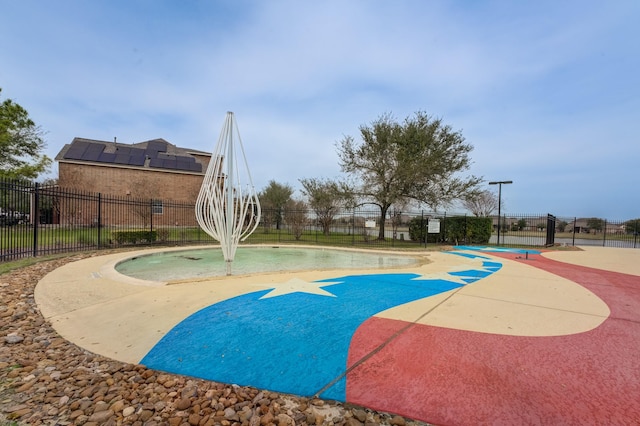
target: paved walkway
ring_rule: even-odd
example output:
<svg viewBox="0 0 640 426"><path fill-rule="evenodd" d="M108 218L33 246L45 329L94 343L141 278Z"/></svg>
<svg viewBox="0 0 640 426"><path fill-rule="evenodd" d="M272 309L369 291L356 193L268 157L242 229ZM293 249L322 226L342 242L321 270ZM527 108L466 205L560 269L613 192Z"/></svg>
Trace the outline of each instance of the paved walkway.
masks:
<svg viewBox="0 0 640 426"><path fill-rule="evenodd" d="M461 247L453 252L426 252L419 266L386 270L312 271L229 277L164 284L146 282L122 276L112 268L119 260L139 254L133 252L96 257L71 263L47 275L36 287L35 298L42 312L63 337L91 351L127 362L142 363L155 369L294 394L336 399L437 424L640 424L640 250L585 247L583 251L551 251L540 254Z"/></svg>

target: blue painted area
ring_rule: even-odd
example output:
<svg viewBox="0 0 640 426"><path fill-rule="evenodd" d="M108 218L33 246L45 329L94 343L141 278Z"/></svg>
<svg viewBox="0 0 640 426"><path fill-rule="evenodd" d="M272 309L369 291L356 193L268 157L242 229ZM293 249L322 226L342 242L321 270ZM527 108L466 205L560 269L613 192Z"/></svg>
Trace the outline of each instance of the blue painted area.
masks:
<svg viewBox="0 0 640 426"><path fill-rule="evenodd" d="M489 259L488 257L473 253L469 253L452 251L447 253L463 257L472 258L476 258ZM462 246L457 246L460 247Z"/></svg>
<svg viewBox="0 0 640 426"><path fill-rule="evenodd" d="M518 254L527 254L525 253L534 254L538 254L542 253L538 250L532 249L507 248L501 247L478 246L456 246L453 248L457 250L478 251L490 253L493 252L502 252Z"/></svg>
<svg viewBox="0 0 640 426"><path fill-rule="evenodd" d="M453 276L457 276L464 280L468 284L472 283L488 276L492 274L494 271L471 270L463 271L450 272L449 274Z"/></svg>
<svg viewBox="0 0 640 426"><path fill-rule="evenodd" d="M353 275L319 281L328 283L320 287L336 297L298 292L262 299L270 290L260 291L242 295L214 304L195 313L176 326L142 359L141 363L154 369L228 383L308 396L314 395L336 380L334 384L320 395L324 398L344 401L346 396L346 382L343 376L347 367L347 357L351 339L357 328L370 317L389 308L461 287L460 283L439 279L421 279L419 274L373 274L369 275ZM470 270L452 274L469 283L487 276L500 268L500 263L485 261L483 270Z"/></svg>

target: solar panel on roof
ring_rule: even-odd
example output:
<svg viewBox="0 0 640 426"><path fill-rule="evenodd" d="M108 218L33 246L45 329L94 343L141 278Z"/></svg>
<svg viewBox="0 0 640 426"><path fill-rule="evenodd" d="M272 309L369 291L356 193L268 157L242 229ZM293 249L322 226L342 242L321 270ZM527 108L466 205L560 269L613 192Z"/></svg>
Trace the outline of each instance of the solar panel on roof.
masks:
<svg viewBox="0 0 640 426"><path fill-rule="evenodd" d="M195 158L186 156L175 156L172 158L174 158L178 161L184 162L188 162L190 163L195 162Z"/></svg>
<svg viewBox="0 0 640 426"><path fill-rule="evenodd" d="M107 153L103 152L100 154L100 158L99 156L98 161L106 163L113 163L115 159L116 155L117 154L111 153Z"/></svg>
<svg viewBox="0 0 640 426"><path fill-rule="evenodd" d="M123 154L117 153L114 160L114 163L119 164L128 164L129 159L129 155L127 154Z"/></svg>
<svg viewBox="0 0 640 426"><path fill-rule="evenodd" d="M126 147L117 147L116 152L117 155L130 155L131 149L132 148Z"/></svg>
<svg viewBox="0 0 640 426"><path fill-rule="evenodd" d="M135 159L137 161L143 161L144 163L145 158L144 154L142 155L131 155L130 158Z"/></svg>
<svg viewBox="0 0 640 426"><path fill-rule="evenodd" d="M104 145L100 144L89 144L87 148L87 152L100 152L104 151Z"/></svg>
<svg viewBox="0 0 640 426"><path fill-rule="evenodd" d="M72 147L75 147L79 149L86 150L86 148L90 145L92 145L88 142L82 141L77 141L72 143Z"/></svg>
<svg viewBox="0 0 640 426"><path fill-rule="evenodd" d="M77 141L72 143L70 147L65 154L63 158L70 159L81 159L86 149L90 145L86 142Z"/></svg>
<svg viewBox="0 0 640 426"><path fill-rule="evenodd" d="M88 143L84 152L80 159L87 161L99 161L99 159L104 150L104 145L100 144L94 144Z"/></svg>
<svg viewBox="0 0 640 426"><path fill-rule="evenodd" d="M177 161L174 159L167 159L163 160L163 167L169 169L175 169L177 164Z"/></svg>
<svg viewBox="0 0 640 426"><path fill-rule="evenodd" d="M90 161L97 161L102 151L92 150L89 150L85 151L81 159L83 160Z"/></svg>
<svg viewBox="0 0 640 426"><path fill-rule="evenodd" d="M191 171L202 172L202 164L196 163L192 163L191 166Z"/></svg>
<svg viewBox="0 0 640 426"><path fill-rule="evenodd" d="M84 152L84 148L81 148L73 146L65 153L64 158L69 159L82 159L83 154Z"/></svg>
<svg viewBox="0 0 640 426"><path fill-rule="evenodd" d="M163 161L165 160L161 160L156 158L151 158L150 161L149 165L150 167L161 168L163 167Z"/></svg>
<svg viewBox="0 0 640 426"><path fill-rule="evenodd" d="M129 159L128 164L131 165L139 166L143 166L145 161L145 157L129 157Z"/></svg>
<svg viewBox="0 0 640 426"><path fill-rule="evenodd" d="M184 159L178 158L176 162L176 168L183 170L189 170L190 165L191 164L187 161L182 160Z"/></svg>

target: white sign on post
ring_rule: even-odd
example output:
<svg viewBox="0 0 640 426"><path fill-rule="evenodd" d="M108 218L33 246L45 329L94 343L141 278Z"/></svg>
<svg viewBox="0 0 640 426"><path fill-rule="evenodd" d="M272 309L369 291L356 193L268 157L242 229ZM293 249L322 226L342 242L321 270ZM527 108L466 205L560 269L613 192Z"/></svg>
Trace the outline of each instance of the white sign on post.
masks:
<svg viewBox="0 0 640 426"><path fill-rule="evenodd" d="M428 222L428 233L440 233L440 220L438 219L430 219Z"/></svg>

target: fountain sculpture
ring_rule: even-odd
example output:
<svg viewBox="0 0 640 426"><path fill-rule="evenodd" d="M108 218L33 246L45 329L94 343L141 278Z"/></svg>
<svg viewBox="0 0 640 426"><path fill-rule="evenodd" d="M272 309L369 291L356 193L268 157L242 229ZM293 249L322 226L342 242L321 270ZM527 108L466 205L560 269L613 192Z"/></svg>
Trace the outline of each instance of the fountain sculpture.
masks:
<svg viewBox="0 0 640 426"><path fill-rule="evenodd" d="M239 241L245 240L257 227L261 216L261 210L257 194L253 186L240 136L233 112L227 112L224 124L217 144L210 161L197 199L195 210L197 222L205 232L220 243L226 267L226 275L231 275L231 267Z"/></svg>

